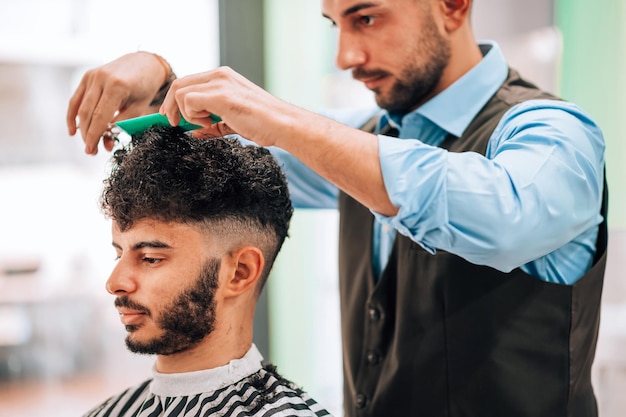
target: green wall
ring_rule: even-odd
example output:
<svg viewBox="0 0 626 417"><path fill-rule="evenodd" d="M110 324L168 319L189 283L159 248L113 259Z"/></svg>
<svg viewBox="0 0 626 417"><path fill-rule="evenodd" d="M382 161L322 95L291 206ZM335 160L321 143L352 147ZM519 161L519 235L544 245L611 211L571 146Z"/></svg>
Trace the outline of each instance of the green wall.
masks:
<svg viewBox="0 0 626 417"><path fill-rule="evenodd" d="M331 37L333 33L328 22L322 18L319 0L266 0L265 16L266 88L276 96L313 111L318 110L322 102L322 94L321 87L324 76L335 69L331 49L334 45Z"/></svg>
<svg viewBox="0 0 626 417"><path fill-rule="evenodd" d="M279 372L299 385L332 413L338 415L342 408L341 354L337 273L337 227L338 215L336 210L296 210L291 223L290 234L279 255L268 283L270 359L277 366ZM334 46L330 24L322 18L319 0L265 0L265 86L268 91L282 99L313 111L320 110L324 101L322 87L324 78L335 70L332 53Z"/></svg>
<svg viewBox="0 0 626 417"><path fill-rule="evenodd" d="M609 227L622 229L626 228L626 194L624 190L626 183L626 142L624 138L624 120L626 120L626 31L623 26L626 15L626 3L622 0L558 0L556 4L556 24L563 35L563 52L560 71L560 93L563 98L573 101L590 113L603 129L607 145L606 158L610 197L609 216Z"/></svg>

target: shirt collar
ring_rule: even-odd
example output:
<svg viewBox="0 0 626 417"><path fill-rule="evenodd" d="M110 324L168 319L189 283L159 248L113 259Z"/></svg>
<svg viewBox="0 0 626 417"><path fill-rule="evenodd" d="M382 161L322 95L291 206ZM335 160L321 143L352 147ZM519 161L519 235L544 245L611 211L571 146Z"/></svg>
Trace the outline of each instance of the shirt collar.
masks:
<svg viewBox="0 0 626 417"><path fill-rule="evenodd" d="M216 368L198 371L175 374L167 374L159 373L153 366L152 373L154 378L150 388L152 393L156 395L167 396L177 396L192 395L209 392L231 385L252 374L258 371L262 368L262 357L256 346L253 343L247 353L241 359L233 359L228 364Z"/></svg>
<svg viewBox="0 0 626 417"><path fill-rule="evenodd" d="M459 138L473 119L500 87L508 75L508 66L499 46L496 42L489 41L479 44L484 57L478 64L447 88L415 110L405 115L399 120L385 112L381 120L381 126L387 123L401 127L406 118L413 118L416 114L426 118L447 132Z"/></svg>

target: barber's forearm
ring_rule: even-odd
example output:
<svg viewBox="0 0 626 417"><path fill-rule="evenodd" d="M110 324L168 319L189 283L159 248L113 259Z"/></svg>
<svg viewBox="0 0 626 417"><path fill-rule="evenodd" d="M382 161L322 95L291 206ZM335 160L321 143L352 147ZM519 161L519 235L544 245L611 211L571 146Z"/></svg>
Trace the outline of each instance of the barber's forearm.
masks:
<svg viewBox="0 0 626 417"><path fill-rule="evenodd" d="M370 209L388 216L395 215L398 209L391 202L384 185L378 153L378 141L375 135L352 128L313 113L297 111L283 119L284 124L277 132L275 145L291 153L320 175L328 180Z"/></svg>

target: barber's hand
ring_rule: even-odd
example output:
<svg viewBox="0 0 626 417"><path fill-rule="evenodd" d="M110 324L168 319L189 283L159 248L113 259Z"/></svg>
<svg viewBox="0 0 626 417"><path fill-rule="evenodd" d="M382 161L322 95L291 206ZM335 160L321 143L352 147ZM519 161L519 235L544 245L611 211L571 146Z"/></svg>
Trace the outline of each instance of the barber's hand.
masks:
<svg viewBox="0 0 626 417"><path fill-rule="evenodd" d="M102 137L104 147L109 151L113 148L114 140L111 135L105 135L113 121L135 117L155 111L155 108L150 109L150 103L168 76L166 69L155 55L145 52L135 52L121 57L111 62L86 72L69 102L66 121L69 134L74 135L80 130L87 154L97 154L99 141Z"/></svg>
<svg viewBox="0 0 626 417"><path fill-rule="evenodd" d="M379 156L378 136L350 127L276 98L244 77L227 67L222 67L215 70L185 77L173 82L159 111L167 116L172 126L179 123L181 114L189 122L202 126L202 129L192 131L196 137L213 137L236 133L262 146L275 146L288 152L314 171L376 212L389 216L397 214L398 208L393 205L387 193L383 179ZM220 115L222 122L212 124L210 114Z"/></svg>
<svg viewBox="0 0 626 417"><path fill-rule="evenodd" d="M228 67L221 67L214 70L177 79L173 83L160 109L161 114L165 114L172 125L179 124L181 114L189 122L204 127L193 132L194 136L213 137L236 133L263 146L275 145L275 133L282 116L295 107L280 100ZM220 115L222 122L213 124L209 117L212 114Z"/></svg>

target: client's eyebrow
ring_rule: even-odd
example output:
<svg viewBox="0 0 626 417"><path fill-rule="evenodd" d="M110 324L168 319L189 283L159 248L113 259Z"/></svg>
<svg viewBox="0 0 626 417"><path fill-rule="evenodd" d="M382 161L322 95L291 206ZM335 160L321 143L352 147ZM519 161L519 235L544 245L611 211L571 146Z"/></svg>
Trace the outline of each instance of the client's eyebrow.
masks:
<svg viewBox="0 0 626 417"><path fill-rule="evenodd" d="M170 244L157 240L152 241L145 241L139 242L132 246L132 250L138 250L144 248L148 248L167 249L172 248ZM117 249L122 250L121 246L115 242L112 242L112 246Z"/></svg>
<svg viewBox="0 0 626 417"><path fill-rule="evenodd" d="M157 240L153 241L150 241L140 242L136 244L133 246L133 250L135 250L145 248L170 248L172 247L168 244Z"/></svg>
<svg viewBox="0 0 626 417"><path fill-rule="evenodd" d="M347 9L343 12L341 13L341 17L346 17L363 9L376 6L377 4L373 2L363 2L365 3L360 3L353 6ZM322 12L322 16L332 21L332 19L327 15L323 13Z"/></svg>

